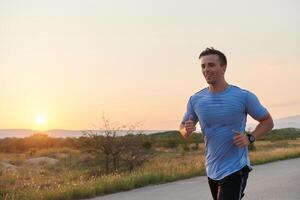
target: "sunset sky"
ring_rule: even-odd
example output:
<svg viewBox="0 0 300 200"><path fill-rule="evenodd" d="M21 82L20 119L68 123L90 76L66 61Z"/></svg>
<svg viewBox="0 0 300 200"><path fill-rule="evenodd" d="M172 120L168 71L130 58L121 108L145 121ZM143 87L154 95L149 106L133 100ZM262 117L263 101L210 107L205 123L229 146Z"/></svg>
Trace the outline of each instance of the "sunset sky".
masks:
<svg viewBox="0 0 300 200"><path fill-rule="evenodd" d="M300 0L292 0L211 1L193 0L188 1L168 0L106 0L0 0L0 129L8 128L49 129L90 129L99 124L103 113L112 121L128 124L143 121L144 129L177 129L185 109L188 98L194 93L207 86L202 76L198 55L204 49L211 46L224 52L229 60L225 79L231 84L236 85L254 92L268 109L275 119L300 114Z"/></svg>

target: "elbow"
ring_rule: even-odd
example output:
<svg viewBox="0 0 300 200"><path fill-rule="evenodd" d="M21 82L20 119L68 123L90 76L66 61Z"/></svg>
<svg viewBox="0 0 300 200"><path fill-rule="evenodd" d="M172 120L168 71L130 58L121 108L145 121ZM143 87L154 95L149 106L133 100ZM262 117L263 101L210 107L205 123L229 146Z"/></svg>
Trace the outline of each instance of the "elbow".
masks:
<svg viewBox="0 0 300 200"><path fill-rule="evenodd" d="M268 131L267 132L273 131L272 130L274 127L274 122L272 117L269 112L267 116L263 121L265 122L265 126L267 127Z"/></svg>
<svg viewBox="0 0 300 200"><path fill-rule="evenodd" d="M272 118L270 121L270 132L274 127L274 122Z"/></svg>
<svg viewBox="0 0 300 200"><path fill-rule="evenodd" d="M274 122L271 116L270 116L267 123L269 128L269 132L270 130L271 132L274 127Z"/></svg>

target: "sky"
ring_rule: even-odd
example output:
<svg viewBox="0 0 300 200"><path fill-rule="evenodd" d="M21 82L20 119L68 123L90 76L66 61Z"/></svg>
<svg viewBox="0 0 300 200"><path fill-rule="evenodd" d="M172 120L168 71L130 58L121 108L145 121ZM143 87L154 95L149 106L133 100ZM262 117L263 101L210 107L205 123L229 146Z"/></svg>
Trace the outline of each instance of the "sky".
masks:
<svg viewBox="0 0 300 200"><path fill-rule="evenodd" d="M191 95L207 86L201 72L199 53L207 47L213 47L220 50L226 54L228 61L227 71L225 76L228 83L254 92L275 119L300 114L300 86L299 82L300 72L300 2L296 0L254 0L248 1L240 0L216 1L190 0L186 1L170 0L106 0L0 0L0 129L17 128L42 130L53 129L66 129L75 130L90 129L100 126L103 115L111 121L123 124L132 124L142 121L144 129L158 130L177 129L185 110L187 101Z"/></svg>

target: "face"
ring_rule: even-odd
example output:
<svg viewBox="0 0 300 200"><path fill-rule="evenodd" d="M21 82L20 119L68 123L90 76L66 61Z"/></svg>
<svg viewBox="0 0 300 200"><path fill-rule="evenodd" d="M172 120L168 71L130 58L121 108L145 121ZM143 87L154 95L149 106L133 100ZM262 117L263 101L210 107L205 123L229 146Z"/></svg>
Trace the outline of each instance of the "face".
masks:
<svg viewBox="0 0 300 200"><path fill-rule="evenodd" d="M217 84L220 80L224 79L224 75L226 70L226 65L221 65L219 60L219 56L214 54L210 54L212 55L207 55L200 58L201 64L202 72L207 82L207 83L212 85Z"/></svg>

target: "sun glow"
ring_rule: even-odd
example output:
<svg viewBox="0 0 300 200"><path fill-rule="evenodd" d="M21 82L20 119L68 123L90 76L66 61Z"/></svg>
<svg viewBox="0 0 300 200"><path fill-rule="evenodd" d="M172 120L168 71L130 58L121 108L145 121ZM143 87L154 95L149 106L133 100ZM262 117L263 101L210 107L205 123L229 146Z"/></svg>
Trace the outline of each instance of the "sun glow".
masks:
<svg viewBox="0 0 300 200"><path fill-rule="evenodd" d="M44 115L39 115L37 116L36 116L35 120L36 124L41 125L43 125L46 121L46 119Z"/></svg>

